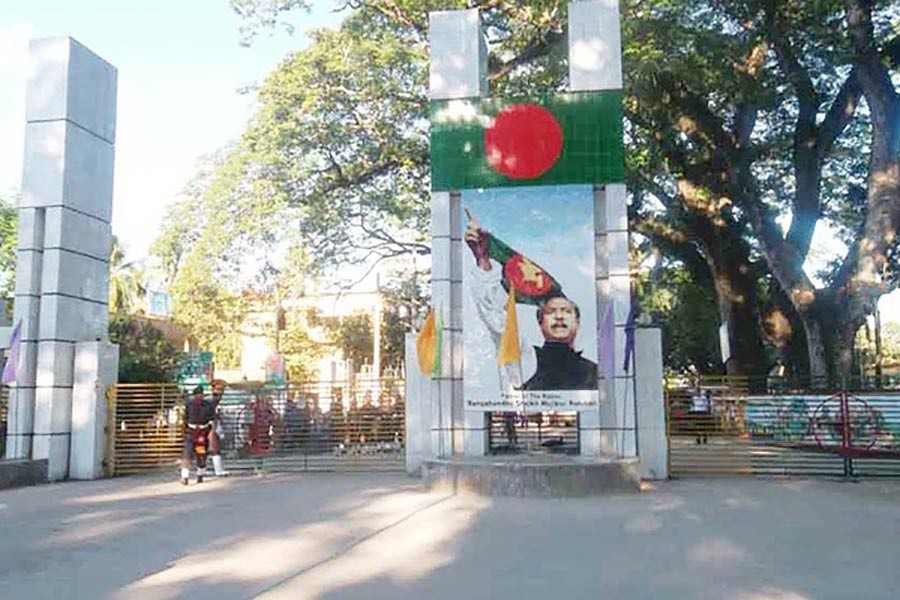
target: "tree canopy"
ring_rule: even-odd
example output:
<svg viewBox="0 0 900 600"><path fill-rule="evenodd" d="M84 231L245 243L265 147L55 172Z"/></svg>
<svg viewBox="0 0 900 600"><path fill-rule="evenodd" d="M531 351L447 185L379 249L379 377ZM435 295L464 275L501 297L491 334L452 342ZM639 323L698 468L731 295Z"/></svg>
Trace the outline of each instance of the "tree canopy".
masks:
<svg viewBox="0 0 900 600"><path fill-rule="evenodd" d="M708 312L687 317L703 323L727 323L732 356L726 367L731 373L764 374L777 354L798 373L820 379L849 369L855 334L882 294L897 287L898 227L900 223L900 101L897 90L900 9L892 3L843 0L796 4L779 1L625 0L622 10L628 187L633 231L660 256L658 267L673 272L652 282L672 291L667 310L648 300L647 310L661 320L674 319L678 308L706 306ZM480 9L489 46L492 95L541 94L565 89L566 2L560 0L516 1L357 0L344 5L347 16L338 29L310 32L310 46L287 57L258 88L258 110L241 139L201 174L203 192L176 210L199 214L173 216L161 257L174 269L221 270L237 252L249 248L262 266L280 271L286 247L300 253L308 276L404 254L428 252L427 13L431 10L472 7ZM300 0L231 0L244 22L245 39L311 3ZM812 276L807 272L814 233L819 229L834 232L834 262ZM718 369L706 336L690 342L695 368ZM179 272L177 286L192 279Z"/></svg>

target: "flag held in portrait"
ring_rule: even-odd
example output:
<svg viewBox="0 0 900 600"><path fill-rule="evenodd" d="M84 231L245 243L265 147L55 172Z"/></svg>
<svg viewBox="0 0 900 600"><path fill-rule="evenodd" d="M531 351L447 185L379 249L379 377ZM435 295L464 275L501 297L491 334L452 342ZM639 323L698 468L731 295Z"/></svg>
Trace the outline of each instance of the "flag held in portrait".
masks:
<svg viewBox="0 0 900 600"><path fill-rule="evenodd" d="M498 364L502 366L512 363L518 363L521 359L521 348L519 339L516 306L516 295L514 287L510 287L506 307L505 324L498 351Z"/></svg>
<svg viewBox="0 0 900 600"><path fill-rule="evenodd" d="M443 322L440 313L433 308L428 313L416 342L419 368L423 375L429 376L439 374L441 367L441 351Z"/></svg>

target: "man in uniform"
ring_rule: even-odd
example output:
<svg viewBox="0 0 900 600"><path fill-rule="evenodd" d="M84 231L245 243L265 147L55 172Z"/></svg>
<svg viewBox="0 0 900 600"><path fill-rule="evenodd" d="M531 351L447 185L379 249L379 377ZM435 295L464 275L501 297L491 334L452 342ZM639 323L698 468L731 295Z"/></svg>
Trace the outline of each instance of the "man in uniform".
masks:
<svg viewBox="0 0 900 600"><path fill-rule="evenodd" d="M181 483L187 486L192 463L196 461L197 467L197 482L201 483L205 475L206 459L206 451L208 450L210 437L216 412L216 404L205 400L202 387L198 386L193 390L191 400L186 403L185 410L185 430L184 434L181 461ZM195 435L205 427L205 443L202 447L202 452L197 452L195 446Z"/></svg>

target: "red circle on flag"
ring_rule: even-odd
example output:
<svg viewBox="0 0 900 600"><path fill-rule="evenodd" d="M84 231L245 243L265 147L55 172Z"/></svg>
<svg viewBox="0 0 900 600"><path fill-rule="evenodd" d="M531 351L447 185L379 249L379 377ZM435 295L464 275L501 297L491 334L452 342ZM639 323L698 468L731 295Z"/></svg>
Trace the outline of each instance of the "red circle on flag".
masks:
<svg viewBox="0 0 900 600"><path fill-rule="evenodd" d="M503 110L497 114L484 136L485 152L487 159L493 169L513 179L533 179L543 174L552 167L560 155L562 147L562 131L560 125L550 111L535 104L517 104Z"/></svg>

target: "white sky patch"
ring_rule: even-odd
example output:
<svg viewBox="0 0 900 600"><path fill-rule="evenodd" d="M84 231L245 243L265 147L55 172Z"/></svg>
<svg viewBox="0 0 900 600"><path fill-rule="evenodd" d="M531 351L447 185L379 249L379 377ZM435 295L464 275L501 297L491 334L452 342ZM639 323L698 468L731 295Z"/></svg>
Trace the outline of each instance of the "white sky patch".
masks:
<svg viewBox="0 0 900 600"><path fill-rule="evenodd" d="M254 96L237 93L239 89L260 81L289 53L300 50L310 41L302 32L309 28L336 26L349 12L333 12L334 2L316 3L311 14L300 11L286 16L296 27L297 35L289 36L280 29L260 34L249 49L238 44L241 21L225 1L179 2L177 20L153 3L127 2L111 3L106 0L80 0L76 2L5 2L0 13L0 195L7 198L21 187L25 124L25 91L31 64L28 42L35 37L70 35L119 69L113 220L113 231L119 238L130 261L142 259L159 233L162 215L197 171L198 160L239 137L254 109Z"/></svg>
<svg viewBox="0 0 900 600"><path fill-rule="evenodd" d="M28 50L29 41L34 35L34 28L27 24L15 24L10 26L0 27L0 89L5 97L3 105L8 108L0 113L0 190L0 195L5 198L20 187L24 141L25 86L32 66Z"/></svg>
<svg viewBox="0 0 900 600"><path fill-rule="evenodd" d="M878 306L881 313L881 317L882 323L895 322L900 322L900 288L891 293L883 296L879 301Z"/></svg>

